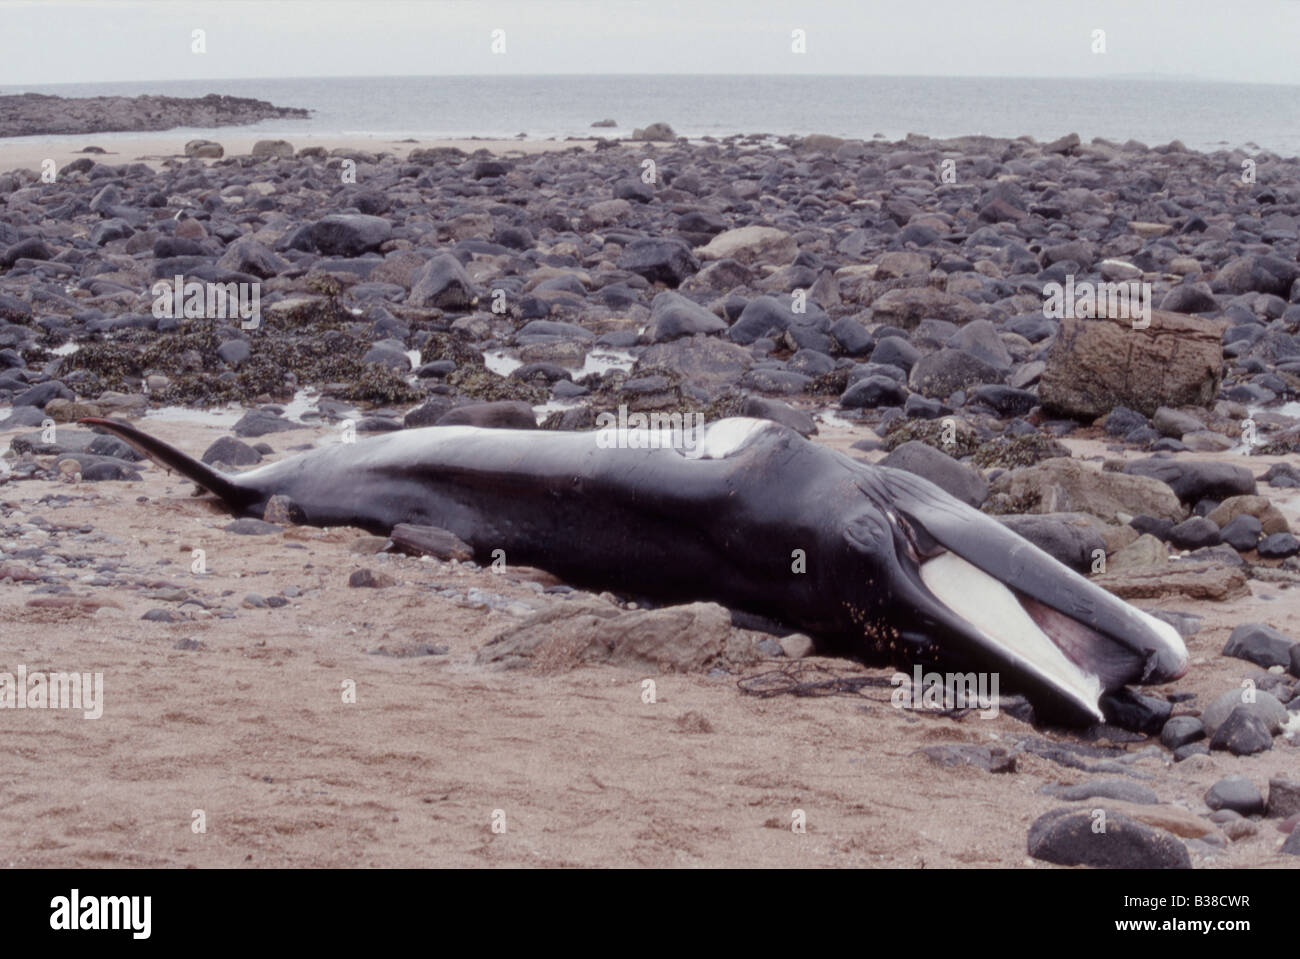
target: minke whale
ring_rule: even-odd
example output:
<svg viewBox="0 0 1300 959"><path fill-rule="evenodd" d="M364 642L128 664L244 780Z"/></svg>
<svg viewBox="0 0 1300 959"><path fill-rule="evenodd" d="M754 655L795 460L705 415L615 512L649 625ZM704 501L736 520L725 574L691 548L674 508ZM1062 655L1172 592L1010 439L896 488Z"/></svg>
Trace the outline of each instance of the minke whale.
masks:
<svg viewBox="0 0 1300 959"><path fill-rule="evenodd" d="M1103 720L1102 695L1130 684L1158 684L1184 675L1189 657L1178 631L1088 581L1009 529L916 475L855 460L771 421L735 418L716 421L689 434L630 430L571 432L445 426L406 430L316 449L247 472L222 473L126 423L91 417L80 421L115 434L143 454L216 495L233 514L260 517L272 496L289 497L308 526L354 525L384 535L400 522L444 527L465 541L484 564L503 551L506 562L542 567L578 587L609 590L662 602L714 601L810 634L831 652L997 674L1002 689L1023 692L1043 720L1083 726Z"/></svg>

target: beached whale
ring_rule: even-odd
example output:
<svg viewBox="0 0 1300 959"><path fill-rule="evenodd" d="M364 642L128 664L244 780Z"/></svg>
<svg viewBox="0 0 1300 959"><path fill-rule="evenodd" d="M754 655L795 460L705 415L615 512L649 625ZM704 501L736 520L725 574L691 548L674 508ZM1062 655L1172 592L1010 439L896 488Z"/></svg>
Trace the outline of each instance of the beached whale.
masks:
<svg viewBox="0 0 1300 959"><path fill-rule="evenodd" d="M931 663L999 675L1001 689L1024 691L1041 717L1076 723L1101 721L1101 694L1131 683L1161 683L1185 673L1188 650L1173 627L1107 593L985 514L961 503L925 479L896 469L864 464L770 421L734 418L689 431L612 430L585 432L438 427L407 430L309 451L247 472L222 473L125 423L91 417L81 422L110 431L160 464L194 480L238 515L261 516L271 496L289 497L306 525L354 525L385 534L400 522L438 526L457 534L484 563L496 556L548 570L577 586L612 590L665 602L709 600L775 620L847 653L886 652L902 663Z"/></svg>

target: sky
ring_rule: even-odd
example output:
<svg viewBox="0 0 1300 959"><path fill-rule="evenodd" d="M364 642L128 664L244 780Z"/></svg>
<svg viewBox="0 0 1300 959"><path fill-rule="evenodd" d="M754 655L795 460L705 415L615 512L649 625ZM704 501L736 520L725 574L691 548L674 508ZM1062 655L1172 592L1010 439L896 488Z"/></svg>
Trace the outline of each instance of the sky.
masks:
<svg viewBox="0 0 1300 959"><path fill-rule="evenodd" d="M1300 0L738 0L0 0L0 86L117 81L333 76L583 73L720 73L1058 77L1157 75L1173 78L1300 85ZM192 51L192 31L205 31L206 53ZM802 31L805 52L795 53L795 31ZM1094 52L1097 31L1104 31L1104 52Z"/></svg>

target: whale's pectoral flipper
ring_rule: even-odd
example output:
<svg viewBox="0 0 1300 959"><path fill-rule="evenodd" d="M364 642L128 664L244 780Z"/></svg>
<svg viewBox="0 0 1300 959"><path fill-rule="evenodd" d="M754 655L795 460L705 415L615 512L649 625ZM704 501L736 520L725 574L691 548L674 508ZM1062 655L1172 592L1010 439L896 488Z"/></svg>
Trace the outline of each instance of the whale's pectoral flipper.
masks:
<svg viewBox="0 0 1300 959"><path fill-rule="evenodd" d="M83 424L95 426L110 432L159 465L185 476L207 491L219 497L228 508L236 512L242 512L262 497L258 491L242 486L228 477L170 445L125 423L100 417L87 417L78 421Z"/></svg>

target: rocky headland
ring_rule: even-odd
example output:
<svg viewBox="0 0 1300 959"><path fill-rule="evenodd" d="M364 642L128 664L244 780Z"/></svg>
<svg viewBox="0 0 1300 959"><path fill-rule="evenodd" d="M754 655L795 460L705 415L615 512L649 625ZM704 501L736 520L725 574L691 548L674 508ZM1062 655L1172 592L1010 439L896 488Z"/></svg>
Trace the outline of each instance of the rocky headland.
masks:
<svg viewBox="0 0 1300 959"><path fill-rule="evenodd" d="M163 131L180 127L208 128L245 125L267 119L308 117L311 111L301 108L278 107L262 100L214 94L193 98L147 95L133 97L111 96L72 98L43 94L28 93L0 96L0 137L142 131Z"/></svg>

